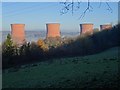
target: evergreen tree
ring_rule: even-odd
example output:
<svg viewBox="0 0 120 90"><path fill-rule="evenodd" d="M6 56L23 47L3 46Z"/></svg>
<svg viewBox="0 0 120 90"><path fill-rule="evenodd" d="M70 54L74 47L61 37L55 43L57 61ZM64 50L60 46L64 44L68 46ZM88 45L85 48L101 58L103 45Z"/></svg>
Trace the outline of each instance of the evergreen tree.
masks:
<svg viewBox="0 0 120 90"><path fill-rule="evenodd" d="M6 41L3 43L3 53L5 54L2 54L8 57L14 56L16 54L14 52L15 50L12 39L11 40L11 35L9 34L8 33Z"/></svg>

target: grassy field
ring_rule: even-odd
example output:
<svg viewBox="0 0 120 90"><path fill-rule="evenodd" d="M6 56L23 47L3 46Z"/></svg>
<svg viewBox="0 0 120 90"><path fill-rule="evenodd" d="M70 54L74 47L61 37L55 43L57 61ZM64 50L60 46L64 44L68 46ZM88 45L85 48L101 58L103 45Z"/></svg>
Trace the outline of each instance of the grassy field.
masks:
<svg viewBox="0 0 120 90"><path fill-rule="evenodd" d="M3 88L46 88L44 87L51 88L60 88L58 87L67 88L86 88L107 87L111 88L112 87L118 87L118 81L120 81L118 75L118 65L119 61L118 56L118 49L120 49L120 47L115 47L103 52L98 54L81 57L64 58L56 59L52 59L51 61L47 62L43 62L25 65L22 66L18 68L13 68L7 69L3 71L3 80L2 85L3 83Z"/></svg>

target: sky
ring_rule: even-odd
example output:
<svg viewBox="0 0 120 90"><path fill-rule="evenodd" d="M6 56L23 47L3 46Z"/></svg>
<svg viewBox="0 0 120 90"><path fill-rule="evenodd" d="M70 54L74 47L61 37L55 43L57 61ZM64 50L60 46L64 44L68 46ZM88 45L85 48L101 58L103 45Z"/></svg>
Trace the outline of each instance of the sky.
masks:
<svg viewBox="0 0 120 90"><path fill-rule="evenodd" d="M106 3L104 2L102 2L101 7L99 7L100 3L96 2L91 2L90 4L93 8L91 12L86 12L85 16L83 18L79 19L79 18L83 12L84 12L87 7L87 3L86 2L82 2L79 10L74 11L73 16L71 11L68 12L68 13L61 15L60 12L62 10L63 6L64 5L59 3L61 2L2 2L2 28L0 28L0 30L5 31L10 31L11 29L10 24L19 23L25 24L25 30L27 31L31 31L42 30L40 31L46 30L46 23L60 23L60 28L64 33L64 31L69 32L69 31L74 32L79 32L80 28L80 25L78 24L85 23L92 23L94 24L94 28L99 28L99 27L101 24L112 23L113 25L117 23L118 21L118 3L116 2L109 2L109 4L112 9L112 13L108 10L106 9L108 8ZM75 4L77 4L76 2Z"/></svg>

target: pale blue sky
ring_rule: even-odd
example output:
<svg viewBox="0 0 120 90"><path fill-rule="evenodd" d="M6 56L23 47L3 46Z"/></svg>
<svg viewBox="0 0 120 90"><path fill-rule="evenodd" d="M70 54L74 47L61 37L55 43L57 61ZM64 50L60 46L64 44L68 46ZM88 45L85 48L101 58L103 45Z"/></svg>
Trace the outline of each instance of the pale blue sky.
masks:
<svg viewBox="0 0 120 90"><path fill-rule="evenodd" d="M8 3L3 2L2 5L2 23L3 25L2 30L10 30L10 24L17 23L22 23L26 25L26 30L46 30L46 23L54 23L56 22L61 24L61 31L72 31L79 32L79 24L82 23L88 22L90 23L94 23L94 27L98 29L100 24L111 23L116 24L118 21L118 3L116 2L109 3L109 4L113 10L113 12L112 13L107 10L107 6L104 2L101 4L101 8L97 8L99 7L99 3L96 2L92 3L91 1L91 4L93 8L93 12L87 12L84 18L82 19L78 19L82 13L85 9L86 7L86 3L84 2L81 3L81 6L79 11L74 12L73 16L70 12L64 15L60 15L60 10L62 9L62 5L58 2L6 2Z"/></svg>

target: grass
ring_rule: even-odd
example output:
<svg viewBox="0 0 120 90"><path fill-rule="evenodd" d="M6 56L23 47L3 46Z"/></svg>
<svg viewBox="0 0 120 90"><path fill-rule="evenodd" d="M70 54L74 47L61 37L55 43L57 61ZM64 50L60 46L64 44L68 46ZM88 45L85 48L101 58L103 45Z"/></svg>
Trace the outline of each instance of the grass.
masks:
<svg viewBox="0 0 120 90"><path fill-rule="evenodd" d="M43 62L25 65L19 67L7 69L3 71L3 77L2 75L3 83L2 81L3 87L4 88L47 88L60 88L58 87L67 88L75 88L75 87L79 88L83 88L87 87L89 88L102 87L117 87L118 83L117 84L118 80L118 50L120 47L115 47L103 52L98 54L81 57L64 58L56 59L49 60L49 62Z"/></svg>

